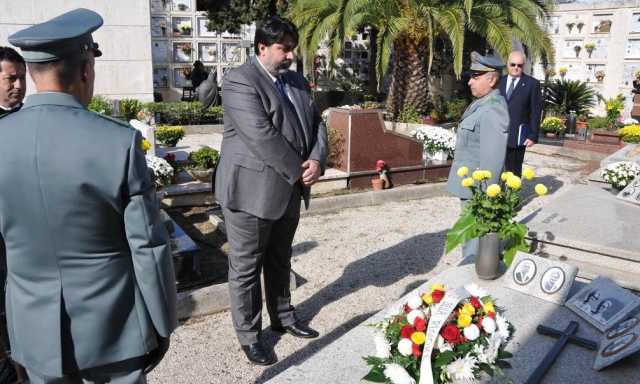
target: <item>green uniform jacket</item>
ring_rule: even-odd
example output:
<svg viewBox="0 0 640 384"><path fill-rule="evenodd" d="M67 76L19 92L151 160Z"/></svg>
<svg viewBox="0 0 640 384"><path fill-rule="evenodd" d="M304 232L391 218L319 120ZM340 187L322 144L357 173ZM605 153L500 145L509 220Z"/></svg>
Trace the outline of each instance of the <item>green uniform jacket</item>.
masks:
<svg viewBox="0 0 640 384"><path fill-rule="evenodd" d="M6 300L8 326L14 360L44 376L58 377L67 372L99 366L143 355L157 346L156 332L166 338L176 326L176 298L174 273L166 229L160 220L157 198L140 145L141 135L129 126L88 111L71 95L53 92L30 95L21 111L0 119L0 152L4 155L0 171L0 232L6 244L8 270Z"/></svg>
<svg viewBox="0 0 640 384"><path fill-rule="evenodd" d="M469 168L470 173L477 169L488 170L493 174L489 184L498 182L504 165L508 137L509 115L505 99L500 95L498 90L494 90L488 94L474 101L466 110L463 115L457 131L456 146L453 163L449 175L447 183L447 190L452 194L461 198L467 199L471 197L470 190L461 185L462 178L457 175L458 168L465 166Z"/></svg>

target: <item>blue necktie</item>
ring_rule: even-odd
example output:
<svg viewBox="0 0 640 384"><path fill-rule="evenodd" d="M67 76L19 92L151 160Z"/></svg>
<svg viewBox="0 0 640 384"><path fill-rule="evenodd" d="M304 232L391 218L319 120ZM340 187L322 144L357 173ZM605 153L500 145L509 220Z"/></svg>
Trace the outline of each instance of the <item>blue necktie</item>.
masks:
<svg viewBox="0 0 640 384"><path fill-rule="evenodd" d="M511 82L506 94L508 100L510 99L515 87L516 79L512 77Z"/></svg>
<svg viewBox="0 0 640 384"><path fill-rule="evenodd" d="M299 131L295 133L299 137L301 132L302 128L298 114L293 103L289 97L286 91L285 84L284 80L280 77L277 77L275 83L276 87L280 95L284 102L293 114L296 120ZM306 143L303 139L299 138L301 146L304 148L306 148ZM303 149L304 152L306 149Z"/></svg>

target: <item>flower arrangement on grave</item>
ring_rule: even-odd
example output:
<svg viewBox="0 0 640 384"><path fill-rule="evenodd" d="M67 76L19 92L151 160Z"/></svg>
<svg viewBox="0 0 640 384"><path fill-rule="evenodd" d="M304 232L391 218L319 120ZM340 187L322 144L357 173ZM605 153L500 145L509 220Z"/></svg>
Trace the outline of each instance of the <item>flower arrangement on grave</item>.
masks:
<svg viewBox="0 0 640 384"><path fill-rule="evenodd" d="M147 155L146 158L147 163L147 167L153 171L154 181L157 187L161 187L170 184L174 173L174 169L167 161L162 158L150 155Z"/></svg>
<svg viewBox="0 0 640 384"><path fill-rule="evenodd" d="M540 129L544 132L557 134L561 134L566 128L565 124L563 122L560 118L552 116L547 116L540 125Z"/></svg>
<svg viewBox="0 0 640 384"><path fill-rule="evenodd" d="M179 30L182 34L187 35L191 34L192 26L190 21L181 21L177 26Z"/></svg>
<svg viewBox="0 0 640 384"><path fill-rule="evenodd" d="M391 187L391 183L388 174L388 167L385 161L383 160L377 160L376 163L376 172L378 172L379 178L382 182L382 189L387 189Z"/></svg>
<svg viewBox="0 0 640 384"><path fill-rule="evenodd" d="M573 28L575 25L576 24L572 22L568 22L567 24L566 22L566 26L569 32L570 33L571 33Z"/></svg>
<svg viewBox="0 0 640 384"><path fill-rule="evenodd" d="M602 82L605 76L605 71L603 70L599 70L595 72L595 76L598 82Z"/></svg>
<svg viewBox="0 0 640 384"><path fill-rule="evenodd" d="M576 53L576 58L578 58L580 53L582 49L583 48L579 45L575 45L574 47L575 55Z"/></svg>
<svg viewBox="0 0 640 384"><path fill-rule="evenodd" d="M153 118L153 114L148 108L144 107L140 109L136 115L136 119L148 125L151 125L152 123Z"/></svg>
<svg viewBox="0 0 640 384"><path fill-rule="evenodd" d="M585 24L581 21L579 21L576 26L578 30L579 33L581 33L581 31Z"/></svg>
<svg viewBox="0 0 640 384"><path fill-rule="evenodd" d="M584 46L589 56L590 59L595 48L595 44L593 43L588 43Z"/></svg>
<svg viewBox="0 0 640 384"><path fill-rule="evenodd" d="M185 133L184 129L180 126L174 126L160 125L155 131L155 136L158 141L169 147L175 147L179 140L180 140L184 137Z"/></svg>
<svg viewBox="0 0 640 384"><path fill-rule="evenodd" d="M410 134L423 143L424 152L431 154L441 151L447 152L448 154L453 155L456 144L456 136L454 132L450 130L435 126L430 126L426 127L419 127Z"/></svg>
<svg viewBox="0 0 640 384"><path fill-rule="evenodd" d="M559 73L561 77L563 77L567 74L568 70L568 68L566 67L559 67L558 72Z"/></svg>
<svg viewBox="0 0 640 384"><path fill-rule="evenodd" d="M434 383L477 383L485 374L505 377L502 368L511 366L506 360L512 356L505 348L514 331L514 327L503 315L503 310L495 304L495 300L484 290L473 283L465 287L466 293L459 297L457 292L449 291L441 284L433 284L427 291L420 294L411 295L406 303L388 318L371 326L376 328L374 339L375 355L363 357L371 369L363 379L369 382L399 384L420 383L427 379L420 376L429 374L428 364L422 360L430 358L430 370ZM446 301L452 310L440 313L439 309Z"/></svg>
<svg viewBox="0 0 640 384"><path fill-rule="evenodd" d="M620 190L624 189L630 182L640 175L640 166L634 162L626 161L613 163L605 167L601 172L601 176L604 181L612 185L613 188Z"/></svg>
<svg viewBox="0 0 640 384"><path fill-rule="evenodd" d="M616 125L616 120L620 117L622 112L624 108L624 102L625 98L621 93L616 96L608 99L602 99L604 103L607 114L607 119L609 123L609 129L614 129Z"/></svg>
<svg viewBox="0 0 640 384"><path fill-rule="evenodd" d="M474 238L479 238L490 233L497 233L499 238L506 242L503 254L503 258L506 265L510 265L517 251L529 252L529 246L524 239L528 229L525 225L514 220L520 208L520 197L519 192L522 186L522 179L510 172L503 172L497 184L487 184L492 176L490 171L484 170L476 170L469 174L470 170L464 166L457 169L457 174L461 179L462 186L470 189L472 195L463 209L459 218L447 234L446 241L446 253L450 252L458 246ZM524 180L531 181L536 177L533 169L525 167L522 174ZM538 196L544 196L548 191L544 184L538 183L534 189Z"/></svg>
<svg viewBox="0 0 640 384"><path fill-rule="evenodd" d="M627 125L622 128L618 130L618 133L621 137L624 142L629 143L640 143L640 125L636 124Z"/></svg>

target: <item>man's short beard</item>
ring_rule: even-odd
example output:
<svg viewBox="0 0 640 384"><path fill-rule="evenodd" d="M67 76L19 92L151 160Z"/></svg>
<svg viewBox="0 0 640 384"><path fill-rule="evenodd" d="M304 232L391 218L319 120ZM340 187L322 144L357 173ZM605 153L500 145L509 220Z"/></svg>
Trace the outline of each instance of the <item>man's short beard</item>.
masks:
<svg viewBox="0 0 640 384"><path fill-rule="evenodd" d="M287 72L289 69L292 63L292 61L288 60L284 60L276 69L277 73L281 75Z"/></svg>

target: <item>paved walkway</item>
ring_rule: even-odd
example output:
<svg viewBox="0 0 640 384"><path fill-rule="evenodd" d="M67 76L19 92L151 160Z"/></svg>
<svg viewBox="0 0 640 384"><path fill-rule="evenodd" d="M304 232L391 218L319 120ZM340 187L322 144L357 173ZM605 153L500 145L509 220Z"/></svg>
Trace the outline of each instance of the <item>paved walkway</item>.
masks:
<svg viewBox="0 0 640 384"><path fill-rule="evenodd" d="M460 250L454 250L450 255L443 255L445 235L459 214L459 201L448 196L428 199L343 210L335 214L306 216L302 218L294 243L293 269L304 279L304 284L293 292L293 301L301 318L321 333L321 338L313 340L301 340L288 335L281 336L266 329L263 333L263 340L274 349L279 359L278 363L270 367L259 367L248 364L238 345L231 324L229 311L193 320L181 325L172 338L172 345L164 360L148 379L151 384L209 383L216 384L263 383L285 369L308 358L384 307L437 273L456 264L460 257ZM534 167L553 193L549 196L534 200L525 210L533 209L562 191L563 187L580 179L585 163L568 158L527 153L526 162ZM263 317L263 329L269 326L268 318Z"/></svg>

